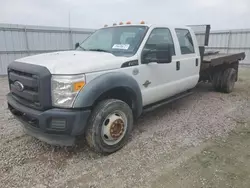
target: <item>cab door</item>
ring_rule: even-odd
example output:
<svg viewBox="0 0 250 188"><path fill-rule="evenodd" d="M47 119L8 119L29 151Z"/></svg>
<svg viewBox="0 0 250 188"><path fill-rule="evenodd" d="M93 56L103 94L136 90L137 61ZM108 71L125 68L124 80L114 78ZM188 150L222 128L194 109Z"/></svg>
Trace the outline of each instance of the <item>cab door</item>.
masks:
<svg viewBox="0 0 250 188"><path fill-rule="evenodd" d="M140 54L139 60L140 62L139 69L140 73L136 78L140 86L142 94L143 102L143 106L148 105L159 101L175 95L178 91L176 88L176 83L178 82L179 76L175 73L177 73L176 66L176 60L177 58L175 53L176 49L172 35L173 31L168 28L164 27L154 28L148 33L151 33L146 37L148 37L146 41L142 46L143 46L139 54ZM172 62L169 63L159 64L156 62L145 63L141 55L144 50L156 50L156 46L160 44L167 44L171 46Z"/></svg>
<svg viewBox="0 0 250 188"><path fill-rule="evenodd" d="M193 40L195 37L194 33L190 32L190 30L185 28L176 28L175 31L178 41L176 46L179 48L175 51L178 56L178 61L177 59L178 65L178 69L176 74L180 77L178 78L179 82L179 92L185 91L192 88L197 84L199 79L200 63L200 57L198 51L198 45L196 41L197 40Z"/></svg>

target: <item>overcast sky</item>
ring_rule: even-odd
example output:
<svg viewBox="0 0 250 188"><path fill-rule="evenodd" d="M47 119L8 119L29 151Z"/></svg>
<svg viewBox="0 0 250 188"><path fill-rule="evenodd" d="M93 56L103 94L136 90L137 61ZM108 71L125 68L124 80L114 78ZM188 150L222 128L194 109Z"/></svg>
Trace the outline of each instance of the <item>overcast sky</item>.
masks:
<svg viewBox="0 0 250 188"><path fill-rule="evenodd" d="M71 27L90 28L99 28L106 24L110 25L115 22L126 21L131 21L138 24L142 19L148 23L157 24L176 24L180 25L199 24L211 24L212 30L229 29L250 28L250 0L0 0L0 23L39 25L56 26L68 27L69 23L69 10L70 12L70 20Z"/></svg>

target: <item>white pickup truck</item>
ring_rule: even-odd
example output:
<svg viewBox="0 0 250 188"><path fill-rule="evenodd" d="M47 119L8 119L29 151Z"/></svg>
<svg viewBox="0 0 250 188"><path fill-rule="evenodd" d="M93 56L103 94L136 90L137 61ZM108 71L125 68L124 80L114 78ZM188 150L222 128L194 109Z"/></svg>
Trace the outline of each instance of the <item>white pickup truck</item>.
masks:
<svg viewBox="0 0 250 188"><path fill-rule="evenodd" d="M25 131L29 134L41 140L53 145L70 146L74 144L77 137L84 135L89 146L97 152L104 153L111 153L117 151L125 145L133 128L133 121L140 116L145 109L154 105L171 101L187 95L196 86L199 81L210 81L216 90L229 93L233 90L234 84L237 80L239 60L246 58L244 53L234 54L204 53L204 46L199 46L194 31L188 27L174 27L163 25L131 24L100 28L80 44L76 43L76 49L71 51L65 51L43 54L22 58L15 61L8 66L8 76L10 91L7 97L8 107L17 119L21 121Z"/></svg>

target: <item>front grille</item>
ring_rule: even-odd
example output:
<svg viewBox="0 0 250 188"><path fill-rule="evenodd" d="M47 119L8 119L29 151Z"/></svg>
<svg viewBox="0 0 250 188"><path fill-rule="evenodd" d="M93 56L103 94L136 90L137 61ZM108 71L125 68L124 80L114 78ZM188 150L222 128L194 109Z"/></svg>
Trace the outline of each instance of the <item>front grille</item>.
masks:
<svg viewBox="0 0 250 188"><path fill-rule="evenodd" d="M9 78L10 90L14 98L20 102L24 104L39 108L41 107L40 101L39 98L39 85L38 76L33 74L28 73L19 71L13 69L9 69L9 73L8 71ZM23 84L24 87L22 91L18 90L17 86L15 84L16 80L17 81Z"/></svg>
<svg viewBox="0 0 250 188"><path fill-rule="evenodd" d="M39 110L45 110L51 108L51 75L48 69L44 67L37 65L29 64L18 62L14 62L9 65L8 70L9 85L12 96L16 101L28 107Z"/></svg>

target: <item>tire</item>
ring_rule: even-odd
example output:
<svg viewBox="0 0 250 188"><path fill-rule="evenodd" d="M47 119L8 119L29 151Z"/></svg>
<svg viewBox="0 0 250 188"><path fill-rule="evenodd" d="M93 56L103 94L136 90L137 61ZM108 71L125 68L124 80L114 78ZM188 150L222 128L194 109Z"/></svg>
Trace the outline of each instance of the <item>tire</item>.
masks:
<svg viewBox="0 0 250 188"><path fill-rule="evenodd" d="M218 71L214 73L212 83L213 86L216 91L221 91L222 87L221 89L221 80L223 73L222 71Z"/></svg>
<svg viewBox="0 0 250 188"><path fill-rule="evenodd" d="M88 122L88 127L86 133L86 138L87 142L91 149L98 153L109 154L117 151L123 147L127 142L133 127L133 116L132 111L128 104L120 100L113 99L109 99L100 102L94 109L92 113Z"/></svg>
<svg viewBox="0 0 250 188"><path fill-rule="evenodd" d="M225 70L222 77L221 87L223 92L227 93L231 93L233 91L235 83L237 76L237 71L233 68L229 68Z"/></svg>

